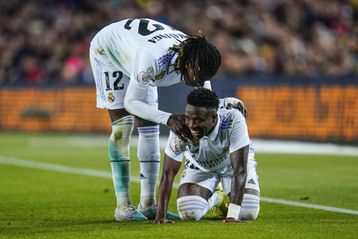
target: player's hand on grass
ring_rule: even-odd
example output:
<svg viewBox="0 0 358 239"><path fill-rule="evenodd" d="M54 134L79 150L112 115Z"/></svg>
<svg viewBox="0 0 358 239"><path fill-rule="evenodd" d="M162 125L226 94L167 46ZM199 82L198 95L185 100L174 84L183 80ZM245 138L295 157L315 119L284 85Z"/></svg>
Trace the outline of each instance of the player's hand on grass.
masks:
<svg viewBox="0 0 358 239"><path fill-rule="evenodd" d="M159 219L156 218L155 220L151 221L150 222L150 223L155 224L173 224L176 222L168 219L163 218Z"/></svg>
<svg viewBox="0 0 358 239"><path fill-rule="evenodd" d="M185 121L185 116L183 115L171 115L168 120L167 124L170 130L174 133L182 140L186 142L192 139L192 136L190 131L188 127L186 126Z"/></svg>
<svg viewBox="0 0 358 239"><path fill-rule="evenodd" d="M248 223L248 221L236 219L234 218L225 218L223 221L223 223Z"/></svg>

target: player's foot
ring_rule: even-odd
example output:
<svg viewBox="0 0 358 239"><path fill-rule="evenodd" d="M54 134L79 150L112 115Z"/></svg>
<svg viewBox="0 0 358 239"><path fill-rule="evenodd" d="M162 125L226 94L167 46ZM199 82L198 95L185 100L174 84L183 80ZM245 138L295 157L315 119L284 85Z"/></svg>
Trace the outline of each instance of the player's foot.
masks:
<svg viewBox="0 0 358 239"><path fill-rule="evenodd" d="M125 221L129 220L136 221L143 221L148 219L142 214L142 213L135 209L136 208L132 205L126 205L124 206L118 207L115 209L114 216L117 221Z"/></svg>
<svg viewBox="0 0 358 239"><path fill-rule="evenodd" d="M215 190L215 192L219 197L220 198L220 202L215 206L211 209L212 212L215 216L220 217L226 217L228 209L229 199L227 195L224 195L223 188L221 183L219 183L219 184Z"/></svg>
<svg viewBox="0 0 358 239"><path fill-rule="evenodd" d="M154 220L156 217L157 206L155 205L148 207L142 207L142 206L140 203L138 206L138 211L140 212L146 217L150 220ZM173 220L180 220L180 219L179 215L176 214L169 211L167 211L166 215L166 219Z"/></svg>

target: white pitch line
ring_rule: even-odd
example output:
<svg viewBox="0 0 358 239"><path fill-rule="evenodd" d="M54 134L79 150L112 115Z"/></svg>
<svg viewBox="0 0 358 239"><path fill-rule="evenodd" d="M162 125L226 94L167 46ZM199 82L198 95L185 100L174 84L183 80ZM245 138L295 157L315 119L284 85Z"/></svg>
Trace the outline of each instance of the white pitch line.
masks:
<svg viewBox="0 0 358 239"><path fill-rule="evenodd" d="M112 179L111 173L109 172L97 170L80 168L65 166L57 164L45 163L36 161L26 160L16 158L0 156L0 164L10 165L28 168L39 169L50 171L80 175L91 176L102 178L107 178ZM140 183L140 178L135 176L131 176L131 182ZM178 188L179 184L175 183L173 185L174 188Z"/></svg>
<svg viewBox="0 0 358 239"><path fill-rule="evenodd" d="M337 212L341 213L348 214L358 215L358 211L341 208L334 207L321 205L305 203L298 202L280 199L265 197L261 197L261 201L272 203L282 204L287 205L301 207L317 209L324 210L324 211Z"/></svg>
<svg viewBox="0 0 358 239"><path fill-rule="evenodd" d="M358 157L358 146L339 145L328 143L297 142L274 140L252 139L255 147L255 152L259 153L276 154L302 154L325 155L336 155ZM68 136L70 137L54 139L54 138L49 139L40 137L30 137L28 141L29 146L34 147L52 147L60 145L62 146L83 148L104 147L108 145L108 137L102 136L91 137L91 136L86 137L82 136ZM167 137L160 137L160 145L161 149L165 148L167 141ZM138 139L137 135L131 137L131 145L137 145Z"/></svg>
<svg viewBox="0 0 358 239"><path fill-rule="evenodd" d="M81 175L92 176L104 178L111 178L111 173L103 171L88 169L84 169L66 166L56 164L44 163L35 161L13 158L0 156L0 163L2 164L18 166L27 168L40 169L44 170L51 171Z"/></svg>
<svg viewBox="0 0 358 239"><path fill-rule="evenodd" d="M85 169L66 166L55 164L38 162L34 161L0 156L0 164L16 166L28 168L39 169L50 171L65 173L69 173L78 175L82 175L98 177L103 178L112 178L111 173L103 171L90 169ZM265 202L274 203L292 206L302 207L322 210L326 211L342 213L347 214L358 215L358 211L341 208L327 206L314 204L304 203L286 200L266 197L261 197L261 201ZM131 176L131 181L138 183L140 182L140 178ZM178 189L178 184L174 184L173 187Z"/></svg>

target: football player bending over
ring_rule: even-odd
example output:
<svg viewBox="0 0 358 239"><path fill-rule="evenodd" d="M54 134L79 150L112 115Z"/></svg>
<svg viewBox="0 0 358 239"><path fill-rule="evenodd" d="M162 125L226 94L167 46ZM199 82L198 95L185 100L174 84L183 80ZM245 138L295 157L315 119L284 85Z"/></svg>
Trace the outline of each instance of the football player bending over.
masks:
<svg viewBox="0 0 358 239"><path fill-rule="evenodd" d="M109 25L100 30L91 41L90 52L90 61L96 85L97 108L107 108L112 125L112 130L109 140L109 154L117 206L114 213L115 219L119 221L128 220L141 220L154 219L156 211L156 186L158 177L160 160L159 135L159 124L167 125L169 129L183 138L190 137L190 133L184 123L184 118L158 109L158 98L157 87L163 87L173 85L181 82L190 86L203 86L205 81L208 86L209 81L216 73L220 65L221 59L219 51L202 34L196 35L187 35L167 25L151 19L143 18L139 19L126 19ZM129 153L130 139L135 124L139 134L137 155L140 162L140 201L137 209L133 204L130 195L130 157ZM167 216L173 218L177 216L168 212Z"/></svg>

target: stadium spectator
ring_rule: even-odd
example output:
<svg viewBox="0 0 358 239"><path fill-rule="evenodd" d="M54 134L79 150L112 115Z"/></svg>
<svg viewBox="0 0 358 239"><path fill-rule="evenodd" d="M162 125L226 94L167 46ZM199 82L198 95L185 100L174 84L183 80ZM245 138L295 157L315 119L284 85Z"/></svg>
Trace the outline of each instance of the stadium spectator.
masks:
<svg viewBox="0 0 358 239"><path fill-rule="evenodd" d="M186 159L185 166L180 178L177 203L178 212L182 220L200 220L212 207L217 206L226 217L225 222L238 222L242 220L255 220L259 212L259 189L258 178L256 174L256 162L254 158L254 149L249 137L245 118L237 109L228 109L224 107L218 110L219 102L217 95L213 91L203 88L193 90L188 96L185 114L185 121L193 136L193 140L186 143L171 132L166 147L162 177L159 188L158 201L158 208L155 223L171 223L172 221L165 218L174 178L180 169L184 155ZM230 198L230 203L226 209L222 196L216 189L219 182L223 180L223 190Z"/></svg>
<svg viewBox="0 0 358 239"><path fill-rule="evenodd" d="M34 84L51 84L62 82L61 72L68 58L73 54L72 47L80 42L87 44L96 32L108 23L131 17L150 17L164 23L172 25L185 32L194 33L199 29L206 33L208 38L213 39L224 57L220 72L221 76L237 76L250 74L319 76L323 75L335 76L358 75L358 14L356 1L322 0L311 1L307 0L289 1L274 0L270 1L235 0L215 1L202 0L193 2L189 0L175 1L154 0L120 1L93 1L89 0L69 1L48 0L32 1L12 0L14 1L1 1L0 30L0 84L6 85L19 84L30 81ZM82 67L80 71L70 83L93 82L83 77L92 77L81 72L86 69ZM27 64L26 69L27 73L23 74L24 67L20 64ZM32 65L29 73L28 65Z"/></svg>

